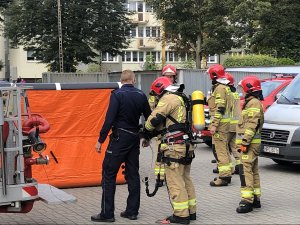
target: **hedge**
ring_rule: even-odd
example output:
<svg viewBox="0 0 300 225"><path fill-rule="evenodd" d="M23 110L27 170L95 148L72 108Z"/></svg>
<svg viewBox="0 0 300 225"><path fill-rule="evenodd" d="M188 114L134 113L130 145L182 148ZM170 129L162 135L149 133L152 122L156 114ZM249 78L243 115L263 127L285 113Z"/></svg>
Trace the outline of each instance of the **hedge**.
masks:
<svg viewBox="0 0 300 225"><path fill-rule="evenodd" d="M241 56L236 56L228 57L224 62L224 66L227 67L234 67L253 66L268 66L287 65L294 65L295 63L292 59L286 58L276 58L266 55L245 55Z"/></svg>

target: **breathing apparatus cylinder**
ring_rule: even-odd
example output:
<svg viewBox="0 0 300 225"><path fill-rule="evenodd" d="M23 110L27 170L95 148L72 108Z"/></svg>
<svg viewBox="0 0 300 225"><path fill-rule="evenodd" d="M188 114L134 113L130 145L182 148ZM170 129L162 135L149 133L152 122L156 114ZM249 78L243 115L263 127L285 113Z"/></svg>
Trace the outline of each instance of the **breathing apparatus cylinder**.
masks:
<svg viewBox="0 0 300 225"><path fill-rule="evenodd" d="M195 129L199 131L204 130L205 126L204 106L204 96L203 92L197 90L193 92L191 96L192 104L192 123Z"/></svg>

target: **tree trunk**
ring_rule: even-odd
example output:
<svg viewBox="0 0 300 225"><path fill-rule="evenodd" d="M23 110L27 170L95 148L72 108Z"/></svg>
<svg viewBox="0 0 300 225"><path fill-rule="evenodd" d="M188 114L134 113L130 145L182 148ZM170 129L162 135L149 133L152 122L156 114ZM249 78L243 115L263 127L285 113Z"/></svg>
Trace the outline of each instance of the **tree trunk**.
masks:
<svg viewBox="0 0 300 225"><path fill-rule="evenodd" d="M196 67L197 69L201 69L201 62L202 58L201 47L201 34L199 34L197 38L196 45Z"/></svg>

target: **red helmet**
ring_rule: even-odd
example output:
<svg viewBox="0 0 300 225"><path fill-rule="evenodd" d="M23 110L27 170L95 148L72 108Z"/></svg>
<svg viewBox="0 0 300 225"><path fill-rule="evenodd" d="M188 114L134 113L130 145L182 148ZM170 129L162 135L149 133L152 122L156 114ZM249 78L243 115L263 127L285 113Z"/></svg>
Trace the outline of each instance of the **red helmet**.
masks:
<svg viewBox="0 0 300 225"><path fill-rule="evenodd" d="M151 87L151 91L155 93L155 94L159 96L160 95L161 95L166 88L172 84L171 80L169 78L165 77L161 77L157 78L152 84Z"/></svg>
<svg viewBox="0 0 300 225"><path fill-rule="evenodd" d="M225 73L225 78L229 81L230 81L229 85L234 86L234 79L233 75L229 73Z"/></svg>
<svg viewBox="0 0 300 225"><path fill-rule="evenodd" d="M207 71L209 74L212 81L214 79L225 78L225 70L223 66L219 64L218 64L211 66Z"/></svg>
<svg viewBox="0 0 300 225"><path fill-rule="evenodd" d="M176 73L176 68L172 65L167 65L165 66L164 66L162 70L162 74L163 76L167 73L173 73L169 75L174 75L175 77Z"/></svg>
<svg viewBox="0 0 300 225"><path fill-rule="evenodd" d="M246 77L239 82L239 85L243 88L244 92L248 93L252 93L253 92L262 90L261 87L261 83L259 79L255 76L248 76Z"/></svg>

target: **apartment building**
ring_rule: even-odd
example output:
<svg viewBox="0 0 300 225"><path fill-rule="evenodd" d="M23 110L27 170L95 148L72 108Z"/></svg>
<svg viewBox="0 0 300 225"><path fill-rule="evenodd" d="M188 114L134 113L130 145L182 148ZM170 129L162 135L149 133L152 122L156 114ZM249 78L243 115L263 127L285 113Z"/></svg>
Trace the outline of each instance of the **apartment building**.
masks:
<svg viewBox="0 0 300 225"><path fill-rule="evenodd" d="M147 56L152 55L157 65L160 66L162 57L161 54L162 50L161 39L162 32L161 21L157 20L150 6L144 1L138 1L126 0L123 6L133 13L130 18L135 26L130 33L130 45L128 49L124 49L123 54L118 56L113 56L108 53L102 53L102 61L103 69L107 71L120 71L126 69L130 69L135 71L144 69L144 64ZM33 52L29 51L24 51L22 47L15 49L10 49L3 37L0 37L0 60L5 63L6 66L0 72L0 79L3 79L9 75L13 79L20 77L27 79L34 79L41 78L43 72L47 72L47 68L45 64L39 63L38 59L32 57ZM184 61L188 59L188 55L180 56L166 45L165 52L166 63L181 67ZM220 57L216 55L208 57L207 64L209 65L220 62ZM78 68L81 72L86 72L89 66L87 65L80 64Z"/></svg>

